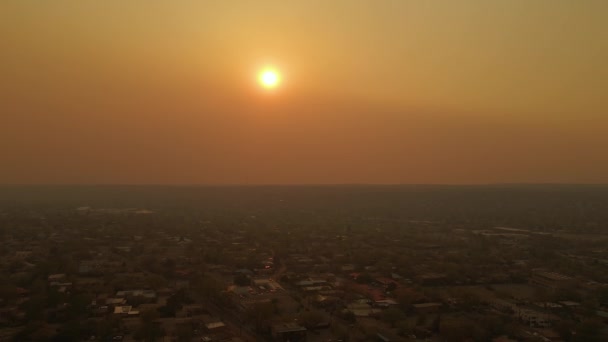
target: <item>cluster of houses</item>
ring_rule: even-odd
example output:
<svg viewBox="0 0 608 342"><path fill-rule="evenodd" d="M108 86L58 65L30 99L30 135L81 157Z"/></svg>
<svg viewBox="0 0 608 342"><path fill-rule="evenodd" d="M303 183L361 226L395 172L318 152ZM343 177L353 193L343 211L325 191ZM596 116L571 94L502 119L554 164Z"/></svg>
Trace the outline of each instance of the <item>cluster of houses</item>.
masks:
<svg viewBox="0 0 608 342"><path fill-rule="evenodd" d="M10 238L4 246L9 251L0 264L15 284L13 298L0 298L0 340L17 334L28 318L27 303L41 291L55 295L61 300L55 307L45 309L53 314L68 310L71 298L87 295L86 320L123 322L113 333L124 340L131 339L149 311L159 313L154 319L168 338L177 338L178 331L192 329L193 340L220 341L256 339L262 336L281 341L303 341L310 337L310 330L323 329L333 325L344 325L348 331L357 332L350 325L368 321L382 327L381 335L387 339L395 334L395 329L382 320L390 309L402 311L406 318L458 314L473 310L490 315L508 315L524 329L542 329L547 334L562 319L580 321L589 317L608 323L608 303L599 303L591 313L581 300L567 299L548 300L537 298L527 300L496 294L480 300L473 309L465 309L462 302L467 300L424 293L429 289L439 292L466 286L482 289L493 285L514 282L542 292L554 292L560 289L584 286L584 290L597 290L606 284L582 281L579 277L549 270L529 268L530 255L523 252L518 260L497 259L496 263L464 264L468 272L441 267L451 259L468 260L468 239L497 239L502 242L496 245L508 251L524 251L526 238L536 233L499 228L473 232L457 231L453 241L445 242L442 237L422 235L420 243L379 233L374 239L351 239L351 233L337 235L317 233L283 244L261 237L247 228L226 230L206 228L186 234L179 234L166 230L146 234L139 232L131 234L100 229L94 233L69 229L18 239ZM202 295L190 301L176 299L180 294L198 292L203 275L217 283L229 301L218 305ZM249 315L262 305L273 307L272 316L268 318L269 331L257 336ZM297 318L304 312L323 312L329 318L310 326ZM47 266L42 272L39 265L55 255L65 257L66 263ZM105 212L81 209L80 214L109 215ZM119 214L141 215L133 210ZM19 279L37 279L30 283ZM284 237L280 231L272 233Z"/></svg>

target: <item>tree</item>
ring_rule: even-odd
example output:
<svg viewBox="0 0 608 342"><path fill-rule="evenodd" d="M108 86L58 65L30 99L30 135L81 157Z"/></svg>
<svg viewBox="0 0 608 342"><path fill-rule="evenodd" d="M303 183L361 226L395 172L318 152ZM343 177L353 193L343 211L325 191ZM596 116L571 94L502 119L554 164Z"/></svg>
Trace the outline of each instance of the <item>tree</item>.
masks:
<svg viewBox="0 0 608 342"><path fill-rule="evenodd" d="M179 342L190 342L194 336L194 330L191 324L178 324L176 328L176 332L177 338Z"/></svg>
<svg viewBox="0 0 608 342"><path fill-rule="evenodd" d="M147 282L152 288L157 290L159 289L167 286L167 279L161 275L157 274L149 274L147 277Z"/></svg>
<svg viewBox="0 0 608 342"><path fill-rule="evenodd" d="M86 337L87 332L81 324L76 320L72 320L63 324L60 328L57 333L52 340L55 341L63 341L67 342L74 341L74 342L81 341L83 337Z"/></svg>
<svg viewBox="0 0 608 342"><path fill-rule="evenodd" d="M8 284L2 284L4 285L0 285L0 300L4 300L6 302L11 302L17 299L17 295L18 295L16 287Z"/></svg>
<svg viewBox="0 0 608 342"><path fill-rule="evenodd" d="M154 310L150 310L142 313L140 317L141 321L140 325L133 336L137 339L142 339L148 342L152 342L163 336L163 332L159 324L156 323L156 320L159 316L158 312Z"/></svg>
<svg viewBox="0 0 608 342"><path fill-rule="evenodd" d="M247 316L251 319L258 330L260 331L264 330L265 326L270 319L274 315L274 310L273 306L271 302L260 302L262 303L257 303L249 307L247 311Z"/></svg>
<svg viewBox="0 0 608 342"><path fill-rule="evenodd" d="M32 321L27 323L23 330L18 333L14 338L15 341L48 341L52 335L51 331L46 323L42 321Z"/></svg>
<svg viewBox="0 0 608 342"><path fill-rule="evenodd" d="M251 282L250 278L245 275L246 274L238 273L234 278L234 284L240 286L249 286Z"/></svg>
<svg viewBox="0 0 608 342"><path fill-rule="evenodd" d="M300 320L303 324L305 326L308 328L314 329L316 327L320 324L324 322L326 319L325 315L319 311L315 310L313 311L307 311L303 312L300 316Z"/></svg>
<svg viewBox="0 0 608 342"><path fill-rule="evenodd" d="M161 307L158 312L164 317L175 317L177 312L182 308L184 303L188 304L192 302L192 301L188 296L186 292L182 288L178 292L168 298L165 306Z"/></svg>
<svg viewBox="0 0 608 342"><path fill-rule="evenodd" d="M85 316L88 310L88 306L91 302L91 296L83 294L78 294L70 297L68 304L69 304L67 313L69 318L74 318L74 319Z"/></svg>
<svg viewBox="0 0 608 342"><path fill-rule="evenodd" d="M441 315L437 315L435 319L433 321L431 325L431 330L436 333L437 333L440 331L441 319Z"/></svg>
<svg viewBox="0 0 608 342"><path fill-rule="evenodd" d="M164 274L167 278L171 278L174 276L176 268L176 262L172 259L166 259L164 263L163 264Z"/></svg>
<svg viewBox="0 0 608 342"><path fill-rule="evenodd" d="M560 336L564 341L570 341L572 338L572 331L574 328L574 322L567 320L561 320L557 322L556 322L554 326L554 329Z"/></svg>
<svg viewBox="0 0 608 342"><path fill-rule="evenodd" d="M275 314L278 314L279 312L279 308L278 303L279 305L279 299L277 298L272 298L271 302L273 306Z"/></svg>
<svg viewBox="0 0 608 342"><path fill-rule="evenodd" d="M347 321L347 322L354 323L356 322L356 317L354 313L348 310L344 310L340 312L339 311L339 316L343 319Z"/></svg>
<svg viewBox="0 0 608 342"><path fill-rule="evenodd" d="M197 278L194 282L192 288L194 293L206 299L222 302L222 296L221 296L223 288L221 284L210 276L203 276Z"/></svg>
<svg viewBox="0 0 608 342"><path fill-rule="evenodd" d="M349 337L349 333L347 328L343 326L338 324L335 324L331 326L331 331L334 337L339 340L348 341Z"/></svg>
<svg viewBox="0 0 608 342"><path fill-rule="evenodd" d="M473 328L471 322L467 319L459 319L445 320L445 319L440 322L440 333L443 338L450 342L454 341L455 342L464 341L471 337L471 332Z"/></svg>
<svg viewBox="0 0 608 342"><path fill-rule="evenodd" d="M21 305L21 307L25 312L25 320L30 321L42 320L44 317L45 299L39 296L31 298L26 302Z"/></svg>
<svg viewBox="0 0 608 342"><path fill-rule="evenodd" d="M405 309L409 308L413 303L419 302L425 299L424 295L414 289L410 288L401 287L396 290L394 294L397 300L401 306Z"/></svg>
<svg viewBox="0 0 608 342"><path fill-rule="evenodd" d="M18 260L14 260L10 262L8 266L8 269L11 274L14 273L15 273L24 267L24 263L22 261Z"/></svg>
<svg viewBox="0 0 608 342"><path fill-rule="evenodd" d="M142 311L140 318L143 324L144 323L146 324L149 323L153 322L160 317L157 311L153 310L148 310L143 312Z"/></svg>
<svg viewBox="0 0 608 342"><path fill-rule="evenodd" d="M416 326L422 326L426 325L427 321L427 317L424 313L417 315Z"/></svg>
<svg viewBox="0 0 608 342"><path fill-rule="evenodd" d="M122 324L121 318L119 316L111 315L97 322L97 333L101 341L109 340L112 336L114 332L119 329Z"/></svg>
<svg viewBox="0 0 608 342"><path fill-rule="evenodd" d="M356 282L362 284L367 284L371 283L374 279L369 274L365 273L362 274L361 274L356 278Z"/></svg>
<svg viewBox="0 0 608 342"><path fill-rule="evenodd" d="M396 325L397 330L399 335L404 336L412 334L413 330L413 328L407 320L400 320Z"/></svg>
<svg viewBox="0 0 608 342"><path fill-rule="evenodd" d="M382 312L382 320L391 325L392 329L393 328L397 325L395 324L400 321L405 320L406 316L404 312L398 308L394 307L389 307L389 308Z"/></svg>
<svg viewBox="0 0 608 342"><path fill-rule="evenodd" d="M603 341L601 334L601 330L603 325L600 321L594 320L587 320L577 325L576 330L576 334L573 339L573 341L578 342L598 342Z"/></svg>
<svg viewBox="0 0 608 342"><path fill-rule="evenodd" d="M598 289L595 295L600 303L603 305L608 305L608 287L603 287L599 289Z"/></svg>

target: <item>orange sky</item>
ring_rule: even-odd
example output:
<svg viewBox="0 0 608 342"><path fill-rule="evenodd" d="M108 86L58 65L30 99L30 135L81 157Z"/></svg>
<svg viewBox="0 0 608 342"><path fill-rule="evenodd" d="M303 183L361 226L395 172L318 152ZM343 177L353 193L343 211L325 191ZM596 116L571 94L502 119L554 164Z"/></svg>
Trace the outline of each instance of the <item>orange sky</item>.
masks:
<svg viewBox="0 0 608 342"><path fill-rule="evenodd" d="M47 1L9 0L0 1L0 183L290 184L311 183L463 183L536 182L608 183L608 17L608 2L602 0L420 1L195 1ZM255 81L258 69L271 64L283 72L283 85L271 94L260 90Z"/></svg>

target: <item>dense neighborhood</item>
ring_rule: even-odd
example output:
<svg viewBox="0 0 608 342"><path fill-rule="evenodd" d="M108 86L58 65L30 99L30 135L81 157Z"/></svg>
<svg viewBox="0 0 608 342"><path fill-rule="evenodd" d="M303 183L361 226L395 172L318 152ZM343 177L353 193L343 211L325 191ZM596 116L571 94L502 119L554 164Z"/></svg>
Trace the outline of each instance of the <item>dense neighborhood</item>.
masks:
<svg viewBox="0 0 608 342"><path fill-rule="evenodd" d="M352 213L356 221L332 223L331 213L305 212L318 218L303 224L279 214L241 209L225 214L204 215L165 208L38 207L34 209L9 204L0 211L1 232L0 341L18 341L482 341L604 341L608 335L608 235L575 233L562 229L543 229L455 223L398 217L364 217L362 213Z"/></svg>

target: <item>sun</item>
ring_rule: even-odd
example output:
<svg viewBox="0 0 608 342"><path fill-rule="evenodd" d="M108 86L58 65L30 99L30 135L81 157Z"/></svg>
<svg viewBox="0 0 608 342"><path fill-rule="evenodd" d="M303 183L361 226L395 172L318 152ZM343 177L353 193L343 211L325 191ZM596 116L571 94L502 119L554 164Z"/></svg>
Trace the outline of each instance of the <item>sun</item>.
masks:
<svg viewBox="0 0 608 342"><path fill-rule="evenodd" d="M279 73L276 69L267 68L260 71L258 76L258 80L261 86L267 89L273 89L277 87L281 82L281 78Z"/></svg>

